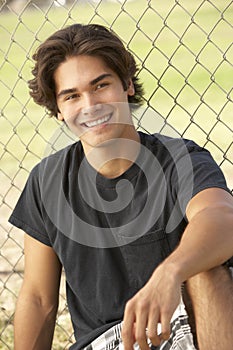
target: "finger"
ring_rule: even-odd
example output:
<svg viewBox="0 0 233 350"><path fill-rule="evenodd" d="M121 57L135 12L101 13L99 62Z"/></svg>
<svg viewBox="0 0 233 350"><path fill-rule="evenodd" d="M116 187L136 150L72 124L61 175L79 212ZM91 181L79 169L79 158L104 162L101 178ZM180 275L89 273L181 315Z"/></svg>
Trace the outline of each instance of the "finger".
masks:
<svg viewBox="0 0 233 350"><path fill-rule="evenodd" d="M148 337L154 346L156 346L160 345L161 340L160 335L161 331L160 330L158 334L158 329L159 313L157 312L153 312L150 316L148 320L148 331L147 333Z"/></svg>
<svg viewBox="0 0 233 350"><path fill-rule="evenodd" d="M135 337L134 326L135 316L133 308L131 305L133 303L129 302L126 305L124 314L122 330L121 334L124 347L124 350L133 350L133 346L135 342Z"/></svg>
<svg viewBox="0 0 233 350"><path fill-rule="evenodd" d="M168 340L170 336L171 328L170 323L171 317L170 313L165 310L164 310L161 315L161 329L162 333L161 334L161 338L164 340Z"/></svg>
<svg viewBox="0 0 233 350"><path fill-rule="evenodd" d="M136 342L137 342L141 350L149 350L149 346L147 340L146 326L148 321L147 314L146 310L142 309L139 309L136 316L135 335Z"/></svg>

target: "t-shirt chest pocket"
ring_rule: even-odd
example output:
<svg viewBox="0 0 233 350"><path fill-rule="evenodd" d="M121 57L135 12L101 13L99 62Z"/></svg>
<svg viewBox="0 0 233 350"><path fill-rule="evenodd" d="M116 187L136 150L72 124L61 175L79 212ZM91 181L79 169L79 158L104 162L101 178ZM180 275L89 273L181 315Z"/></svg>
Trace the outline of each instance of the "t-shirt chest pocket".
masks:
<svg viewBox="0 0 233 350"><path fill-rule="evenodd" d="M130 243L126 245L121 247L122 253L124 257L131 285L132 283L136 289L141 288L148 280L155 268L169 255L171 251L167 235L164 229L159 229L157 230L151 231L141 237Z"/></svg>

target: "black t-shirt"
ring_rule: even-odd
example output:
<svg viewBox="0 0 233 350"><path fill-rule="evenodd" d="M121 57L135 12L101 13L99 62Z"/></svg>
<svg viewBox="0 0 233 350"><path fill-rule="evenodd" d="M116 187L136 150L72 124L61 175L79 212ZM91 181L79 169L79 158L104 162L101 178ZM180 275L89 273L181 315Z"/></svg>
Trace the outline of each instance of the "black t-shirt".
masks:
<svg viewBox="0 0 233 350"><path fill-rule="evenodd" d="M187 223L185 212L187 204L194 195L207 188L216 187L228 190L222 173L208 151L188 140L172 138L156 134L148 135L140 132L141 150L135 163L122 175L113 179L107 179L96 172L86 160L80 141L42 160L32 171L21 196L10 218L10 222L41 242L53 248L62 263L66 274L67 300L75 334L76 342L70 349L80 349L106 330L122 320L125 303L147 282L153 271L177 246Z"/></svg>

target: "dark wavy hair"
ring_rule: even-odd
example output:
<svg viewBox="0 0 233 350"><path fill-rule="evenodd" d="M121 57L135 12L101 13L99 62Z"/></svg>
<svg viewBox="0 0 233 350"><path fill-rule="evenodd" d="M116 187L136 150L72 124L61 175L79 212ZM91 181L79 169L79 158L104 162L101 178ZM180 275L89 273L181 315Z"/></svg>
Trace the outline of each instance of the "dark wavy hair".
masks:
<svg viewBox="0 0 233 350"><path fill-rule="evenodd" d="M113 71L117 74L121 81L125 91L127 90L129 79L132 79L135 90L134 96L129 96L127 101L131 104L141 105L143 101L143 88L136 75L138 69L134 57L124 46L121 40L112 32L103 26L95 24L81 25L83 24L75 24L60 30L59 30L52 35L39 46L33 57L35 65L32 71L34 78L28 82L31 96L36 103L45 107L49 112L50 116L56 116L59 111L57 106L55 88L54 73L60 64L70 57L81 55L97 56L102 59L105 64Z"/></svg>

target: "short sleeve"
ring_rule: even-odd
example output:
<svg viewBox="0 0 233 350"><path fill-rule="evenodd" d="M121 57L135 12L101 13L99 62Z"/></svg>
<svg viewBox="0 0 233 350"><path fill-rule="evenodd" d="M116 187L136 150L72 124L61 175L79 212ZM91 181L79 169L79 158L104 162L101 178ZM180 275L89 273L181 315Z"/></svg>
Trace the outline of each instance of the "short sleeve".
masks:
<svg viewBox="0 0 233 350"><path fill-rule="evenodd" d="M173 172L173 176L172 183L175 184L174 189L175 193L174 196L178 197L181 209L183 213L185 213L187 205L191 198L203 190L210 188L220 188L229 192L230 193L226 183L225 178L220 168L214 160L210 153L210 152L191 141L188 141L186 145L188 151L183 153L181 157L177 159L176 164L176 171Z"/></svg>
<svg viewBox="0 0 233 350"><path fill-rule="evenodd" d="M33 168L30 174L26 184L20 197L8 221L15 226L21 229L32 237L49 246L52 246L48 235L46 231L46 226L45 222L46 218L41 198L39 182L39 164Z"/></svg>

